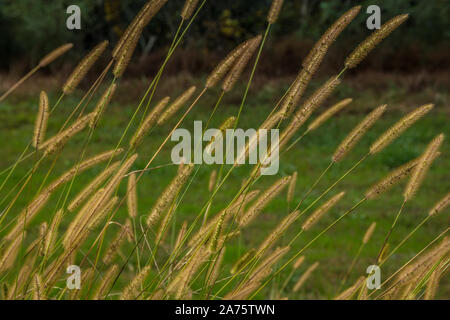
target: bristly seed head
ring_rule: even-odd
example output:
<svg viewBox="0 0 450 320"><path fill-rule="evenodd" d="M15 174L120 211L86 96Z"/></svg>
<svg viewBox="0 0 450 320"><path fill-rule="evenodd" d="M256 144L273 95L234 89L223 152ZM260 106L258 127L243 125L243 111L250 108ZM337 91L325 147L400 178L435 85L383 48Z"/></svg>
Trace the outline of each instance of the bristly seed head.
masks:
<svg viewBox="0 0 450 320"><path fill-rule="evenodd" d="M342 142L336 150L332 158L332 162L338 162L343 159L343 158L357 143L362 137L369 129L381 116L385 112L387 105L383 105L378 107L374 110L361 121L361 123L356 126L347 136Z"/></svg>
<svg viewBox="0 0 450 320"><path fill-rule="evenodd" d="M373 154L380 152L382 150L394 140L399 136L408 128L414 123L426 114L433 108L433 104L428 104L420 107L405 116L398 121L389 129L372 144L370 148L370 153Z"/></svg>
<svg viewBox="0 0 450 320"><path fill-rule="evenodd" d="M352 102L352 98L349 98L342 100L337 103L328 109L320 115L313 121L309 124L308 129L310 131L317 129L320 126L334 115L340 111L345 107Z"/></svg>
<svg viewBox="0 0 450 320"><path fill-rule="evenodd" d="M307 220L303 223L302 228L305 231L309 229L327 212L345 195L345 192L340 192L340 193L334 196L330 199L323 205L313 212Z"/></svg>
<svg viewBox="0 0 450 320"><path fill-rule="evenodd" d="M395 17L390 20L381 26L381 28L375 31L360 44L347 58L345 62L345 67L349 69L356 67L369 53L372 50L385 38L392 32L400 25L408 19L408 14L404 14Z"/></svg>
<svg viewBox="0 0 450 320"><path fill-rule="evenodd" d="M249 43L242 55L238 58L236 62L228 74L225 78L222 85L222 91L226 92L230 91L239 78L242 73L253 55L257 49L262 39L261 35L259 35L249 40Z"/></svg>
<svg viewBox="0 0 450 320"><path fill-rule="evenodd" d="M163 114L159 117L158 122L157 120L158 125L162 125L179 110L192 96L196 90L196 86L191 86L190 88L186 90L172 103L167 107Z"/></svg>
<svg viewBox="0 0 450 320"><path fill-rule="evenodd" d="M274 24L278 18L283 4L283 0L273 0L272 3L272 4L267 17L267 22L270 24Z"/></svg>
<svg viewBox="0 0 450 320"><path fill-rule="evenodd" d="M73 43L68 43L59 47L52 51L41 59L39 63L40 68L41 67L45 67L46 66L61 56L68 51L73 47Z"/></svg>
<svg viewBox="0 0 450 320"><path fill-rule="evenodd" d="M186 0L183 8L181 14L181 16L183 20L189 20L192 15L199 1L200 0Z"/></svg>
<svg viewBox="0 0 450 320"><path fill-rule="evenodd" d="M411 177L405 189L404 193L404 197L405 201L410 200L414 196L422 182L429 168L436 157L436 155L444 139L444 135L440 134L431 141L424 152L419 161L413 170Z"/></svg>
<svg viewBox="0 0 450 320"><path fill-rule="evenodd" d="M450 203L450 192L449 192L437 203L435 205L431 210L430 208L429 215L431 216L436 214L444 210Z"/></svg>
<svg viewBox="0 0 450 320"><path fill-rule="evenodd" d="M49 117L50 114L48 96L44 91L41 91L40 95L39 110L36 119L34 131L33 142L33 147L38 148L40 144L44 141Z"/></svg>
<svg viewBox="0 0 450 320"><path fill-rule="evenodd" d="M101 55L106 48L108 46L109 42L105 40L92 49L88 54L77 66L68 78L65 83L63 87L63 92L67 95L72 93L79 84L84 77Z"/></svg>
<svg viewBox="0 0 450 320"><path fill-rule="evenodd" d="M208 88L214 87L224 76L230 69L235 62L238 57L241 56L244 51L248 46L251 39L250 39L237 46L235 49L234 49L222 60L219 63L216 67L211 73L208 77L206 81L205 87Z"/></svg>
<svg viewBox="0 0 450 320"><path fill-rule="evenodd" d="M363 238L363 240L362 242L366 245L372 236L376 227L376 222L373 222L369 227L366 232Z"/></svg>

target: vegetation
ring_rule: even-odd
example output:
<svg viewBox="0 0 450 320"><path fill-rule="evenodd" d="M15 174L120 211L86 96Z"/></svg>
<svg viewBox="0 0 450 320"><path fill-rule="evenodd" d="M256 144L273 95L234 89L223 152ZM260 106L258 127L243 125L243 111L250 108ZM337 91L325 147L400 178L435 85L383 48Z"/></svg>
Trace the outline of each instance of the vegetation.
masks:
<svg viewBox="0 0 450 320"><path fill-rule="evenodd" d="M396 16L362 42L343 64L342 70L325 81L313 82L314 90L305 90L332 43L359 12L359 7L352 8L340 16L323 35L303 62L296 79L282 92L267 87L256 92L250 90L257 67L282 1L274 0L264 35L251 38L227 55L204 81L171 93L171 101L158 93L158 81L164 82L164 68L207 1L187 1L178 31L174 35L166 57L149 85L137 107L124 106L113 101L120 95L121 81L144 29L167 0L151 0L145 4L114 49L111 61L81 98L76 92L84 76L105 52L107 42L101 42L78 64L59 92L48 97L45 92L33 100L40 110L32 115L28 101L10 104L12 92L1 105L3 121L14 129L5 134L11 138L4 146L0 188L2 212L0 217L1 235L0 276L2 280L2 298L9 299L204 299L301 298L320 297L342 299L432 299L438 294L448 295L448 282L440 286L448 266L449 243L446 213L448 202L448 162L444 160L446 120L442 111L426 101L409 112L393 111L375 100L364 108L349 107L368 103L351 95L345 84L346 69L355 67L386 37L407 19L407 15ZM280 128L281 169L276 177L259 176L260 164L251 166L221 165L213 166L170 163L170 135L179 126L190 128L193 119L202 119L211 127L225 122L228 127ZM381 290L367 290L365 267L368 263L381 265L383 274ZM65 286L67 266L74 264L82 268L82 290L70 290ZM336 113L307 129L306 122L328 104ZM329 103L330 96L339 104L345 98L355 98L346 108L358 112L340 118L342 110ZM246 67L251 70L248 82L239 81ZM372 194L366 193L378 180L387 176ZM365 232L373 222L377 223L375 230ZM394 170L411 160L406 169Z"/></svg>

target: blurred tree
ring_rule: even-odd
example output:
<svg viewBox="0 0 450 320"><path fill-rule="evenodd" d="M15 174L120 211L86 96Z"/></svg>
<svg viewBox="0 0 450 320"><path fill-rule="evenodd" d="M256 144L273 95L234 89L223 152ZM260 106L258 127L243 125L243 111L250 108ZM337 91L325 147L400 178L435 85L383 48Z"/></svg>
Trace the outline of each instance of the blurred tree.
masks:
<svg viewBox="0 0 450 320"><path fill-rule="evenodd" d="M114 44L141 7L147 0L1 0L0 4L0 37L2 65L6 66L15 60L21 60L33 65L44 54L65 42L74 42L77 47L71 54L84 55L82 48L86 50L102 39L107 38ZM197 22L193 24L183 44L189 46L227 51L241 41L264 30L267 12L273 0L208 0L200 13ZM338 43L345 49L350 45L354 45L370 33L365 26L367 5L376 4L373 0L352 0L331 1L319 0L286 0L283 6L279 20L272 28L272 39L288 35L296 37L299 41L315 41L340 15L351 7L358 4L363 7L359 16L348 27ZM435 45L449 44L450 32L448 16L450 8L449 0L422 1L416 0L404 0L400 1L377 1L382 11L382 22L400 13L410 13L410 18L403 28L388 38L384 47L393 50L414 46L421 52L434 50ZM146 29L140 43L140 51L146 54L158 48L164 48L168 46L180 22L180 12L185 0L169 0L163 8ZM67 5L79 4L82 14L82 30L69 31L65 26Z"/></svg>

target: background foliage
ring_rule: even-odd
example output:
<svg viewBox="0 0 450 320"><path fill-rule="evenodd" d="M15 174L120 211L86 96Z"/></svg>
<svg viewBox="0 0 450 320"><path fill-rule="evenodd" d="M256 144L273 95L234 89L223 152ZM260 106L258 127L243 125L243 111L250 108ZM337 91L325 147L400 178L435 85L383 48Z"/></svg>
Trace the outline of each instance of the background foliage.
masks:
<svg viewBox="0 0 450 320"><path fill-rule="evenodd" d="M83 47L86 51L99 41L106 38L114 43L146 0L135 0L2 0L0 4L0 44L2 48L0 55L0 68L5 68L18 61L31 65L35 63L47 52L65 42L74 42L77 47L72 54L83 55ZM442 63L447 63L443 52L448 52L450 33L449 23L450 9L448 0L424 1L404 0L396 1L391 0L378 3L382 10L382 23L400 12L408 12L411 16L403 30L409 30L396 32L388 38L384 46L385 50L408 52L412 59L408 59L407 63L429 68L442 68ZM184 42L184 47L198 47L211 51L226 51L244 39L259 32L264 28L265 16L272 0L249 0L243 1L223 0L221 1L208 1L201 13L200 24L195 24L189 32L189 38ZM299 43L309 43L320 37L324 30L347 9L359 3L364 9L374 1L359 1L351 0L331 1L309 0L286 0L279 20L273 29L273 34L277 39L289 36L290 43L294 40ZM140 45L140 50L146 55L156 51L169 43L179 23L179 16L172 13L181 10L184 0L170 0L149 26ZM346 31L345 42L339 41L340 48L346 48L346 44L357 42L366 36L369 32L365 26L367 15L362 12ZM82 13L82 31L68 31L65 25L67 17L66 8L72 4L80 5ZM405 63L402 58L392 64L405 68Z"/></svg>

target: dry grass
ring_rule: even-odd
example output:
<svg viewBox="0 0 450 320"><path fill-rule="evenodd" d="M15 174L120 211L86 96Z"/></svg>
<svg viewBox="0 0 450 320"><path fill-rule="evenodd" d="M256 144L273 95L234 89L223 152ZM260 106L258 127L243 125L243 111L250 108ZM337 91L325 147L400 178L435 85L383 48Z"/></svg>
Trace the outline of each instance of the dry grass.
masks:
<svg viewBox="0 0 450 320"><path fill-rule="evenodd" d="M158 88L165 67L185 33L177 33L162 65L147 89L114 149L85 160L85 155L96 132L109 101L121 96L121 84L118 80L126 70L142 31L166 1L150 0L138 14L109 58L106 41L98 45L79 64L63 86L59 100L52 104L43 93L34 136L30 143L36 150L25 149L21 157L1 174L0 194L2 198L0 255L1 299L209 299L298 298L297 292L305 287L311 274L325 267L324 263L309 260L307 269L300 272L305 258L304 252L350 214L357 214L358 208L410 173L414 179L407 185L407 195L418 192L419 182L426 178L427 169L439 153L441 134L432 142L421 157L406 164L377 185L350 208L346 208L325 228L318 228L320 218L338 212L344 192L337 190L338 185L369 157L373 157L428 111L406 116L383 135L376 149L367 146L367 153L344 174L333 181L325 191L317 193L316 186L332 165L351 152L353 147L383 113L385 106L377 108L349 133L337 150L329 166L315 181L299 203L292 203L296 192L296 182L304 177L299 174L282 177L259 193L258 184L266 177L257 175L261 164L255 165L243 178L244 183L229 202L219 212L211 212L214 202L227 185L227 181L237 167L220 165L211 175L208 186L199 191L195 181L200 165L182 164L170 182L158 181L165 189L160 195L149 189L147 194L154 199L153 207L145 208L136 194L143 179L152 179L151 169L175 129L179 127L206 92L215 94L214 85L220 93L215 102L215 109L229 96L241 103L238 113L223 124L224 128L238 126L253 77L272 24L276 22L283 1L275 0L270 10L265 34L250 39L231 52L212 72L197 95L190 79L183 78L180 82L186 91L166 107L170 98L163 99L158 105L152 102L155 92L172 96L173 84ZM406 19L407 14L396 17L362 43L347 59L340 73L332 76L309 97L304 97L305 90L333 42L361 9L355 6L328 29L304 61L295 80L259 127L281 128L281 152L285 151L293 136L333 92L334 88L342 82L346 69L354 67L384 38ZM382 298L409 299L434 298L448 266L449 242L446 229L412 259L393 274L381 290L367 291L364 282L366 275L362 275L352 284L346 283L347 273L333 298L338 299L365 299ZM231 265L224 263L227 245L236 237L249 232L249 225L261 225L261 216L268 204L281 196L287 188L287 203L296 207L276 223L261 242L256 242ZM56 134L45 141L46 123L53 109L64 102L64 94L72 94L103 53L108 56L109 63ZM79 148L78 160L71 169L53 180L53 165L66 159L65 145L84 131L88 131ZM137 159L148 159L138 143L145 134L151 137L153 126L170 127L165 139L152 153L145 166L139 168ZM41 169L43 160L52 162L45 179L37 188L31 202L19 209L26 185L33 184L33 176ZM205 198L203 206L193 206L191 218L176 231L176 212L181 202L187 202L192 195ZM103 171L85 185L85 189L74 196L71 192L74 183L85 170L104 163ZM83 271L81 290L72 291L65 286L66 266L78 264ZM187 0L181 14L180 29L186 19L187 31L206 1ZM27 166L31 160L33 166L15 187L8 191L4 187L18 166ZM313 130L320 134L319 124L333 121L332 116L351 100L346 101L325 113L301 137ZM445 212L448 201L448 194L431 209L431 214L406 237L405 242L431 217ZM404 243L387 252L386 245L397 220L396 218L377 259L382 266ZM251 70L244 97L236 96L234 87L245 75L245 68ZM89 114L89 103L102 82L112 81ZM45 209L51 218L40 225L38 236L33 231L33 219ZM299 237L310 234L316 229L319 233L298 250L294 245ZM376 230L371 226L361 241L360 252ZM116 212L127 203L129 216L123 222ZM138 129L130 141L126 141L129 128ZM288 228L298 232L292 239L286 239ZM289 281L296 274L302 274L292 286ZM350 274L360 251L348 268ZM62 190L59 199L55 198L56 189ZM335 195L320 203L332 191ZM120 155L120 161L112 162L113 158ZM184 106L183 116L176 116ZM127 183L125 192L119 185ZM129 147L124 153L121 146ZM306 198L308 205L301 207ZM105 237L112 232L114 237Z"/></svg>

